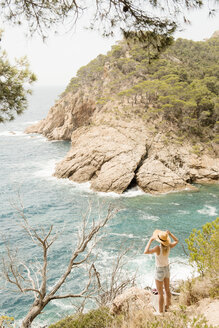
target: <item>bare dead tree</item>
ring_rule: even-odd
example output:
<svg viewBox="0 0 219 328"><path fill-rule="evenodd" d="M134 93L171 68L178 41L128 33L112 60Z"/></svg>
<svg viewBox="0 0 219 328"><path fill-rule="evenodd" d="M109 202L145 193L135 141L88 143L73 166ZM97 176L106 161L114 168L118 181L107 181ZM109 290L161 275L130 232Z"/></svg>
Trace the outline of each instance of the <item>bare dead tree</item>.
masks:
<svg viewBox="0 0 219 328"><path fill-rule="evenodd" d="M52 287L48 288L48 251L58 237L58 233L53 233L53 224L46 232L43 227L38 231L30 225L26 216L22 205L16 208L20 215L22 220L22 226L24 230L33 243L40 247L42 252L42 264L37 261L32 265L19 260L17 249L12 251L7 243L6 246L7 255L2 260L3 270L3 274L8 283L16 287L16 289L23 293L31 292L34 296L34 300L26 316L22 321L21 328L25 328L30 327L33 321L42 311L49 302L57 299L76 298L87 297L88 293L90 289L93 275L94 263L87 264L91 256L91 253L98 240L97 236L100 231L107 223L118 211L118 210L109 205L106 215L102 218L100 212L98 220L93 220L90 224L91 204L83 217L82 226L78 233L78 241L76 247L71 253L65 270L58 280ZM61 293L60 289L65 283L67 278L75 269L84 265L88 265L87 273L88 271L87 281L84 287L77 293Z"/></svg>
<svg viewBox="0 0 219 328"><path fill-rule="evenodd" d="M126 255L130 251L131 247L125 248L121 247L121 251L119 252L112 265L111 269L106 276L106 275L101 276L96 267L94 263L93 265L94 271L96 278L98 288L97 289L97 294L93 297L99 306L105 306L110 304L115 298L117 296L123 293L124 290L135 285L136 273L131 276L126 274L125 265L127 264Z"/></svg>

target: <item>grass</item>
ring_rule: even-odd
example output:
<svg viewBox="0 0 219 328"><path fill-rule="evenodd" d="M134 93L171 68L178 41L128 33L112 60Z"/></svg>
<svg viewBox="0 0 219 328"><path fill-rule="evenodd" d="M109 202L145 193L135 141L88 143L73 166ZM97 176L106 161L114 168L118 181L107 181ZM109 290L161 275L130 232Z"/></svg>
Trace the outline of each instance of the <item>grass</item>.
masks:
<svg viewBox="0 0 219 328"><path fill-rule="evenodd" d="M49 326L49 328L184 328L188 327L193 328L211 328L212 326L208 325L206 319L202 316L198 316L191 318L187 315L186 311L186 307L181 306L177 311L165 313L165 315L161 316L155 316L152 312L148 311L139 310L132 313L125 313L113 316L110 312L109 308L100 308L96 310L92 310L85 314L78 314L71 316L65 318L56 323Z"/></svg>

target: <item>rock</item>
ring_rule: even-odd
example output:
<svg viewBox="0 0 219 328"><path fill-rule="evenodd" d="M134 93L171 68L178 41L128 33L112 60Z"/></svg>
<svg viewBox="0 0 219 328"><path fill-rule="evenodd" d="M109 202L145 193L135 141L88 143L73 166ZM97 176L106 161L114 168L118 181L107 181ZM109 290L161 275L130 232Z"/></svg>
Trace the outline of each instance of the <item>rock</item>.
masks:
<svg viewBox="0 0 219 328"><path fill-rule="evenodd" d="M215 299L205 298L201 300L195 305L190 306L189 308L191 315L189 316L194 317L194 312L195 314L196 315L202 315L206 318L208 325L213 325L210 327L218 327L219 323L219 300L217 299Z"/></svg>
<svg viewBox="0 0 219 328"><path fill-rule="evenodd" d="M68 178L71 180L78 182L82 182L91 181L91 186L93 190L107 192L111 191L121 193L129 186L135 175L135 171L142 159L142 158L146 156L145 138L141 138L141 143L132 138L132 135L128 136L121 126L119 128L102 126L94 126L96 127L81 128L72 133L72 147L66 158L56 166L55 175L60 178Z"/></svg>
<svg viewBox="0 0 219 328"><path fill-rule="evenodd" d="M128 289L123 293L115 298L112 303L110 309L113 314L117 314L122 312L127 314L128 313L132 313L139 310L148 310L148 309L152 310L152 306L150 304L151 297L151 293L149 291L135 287L133 287Z"/></svg>
<svg viewBox="0 0 219 328"><path fill-rule="evenodd" d="M71 136L73 131L79 127L90 123L90 119L92 115L95 110L95 101L91 98L87 98L86 94L79 92L75 94L68 94L59 100L50 110L46 118L35 124L29 127L25 131L25 133L38 133L42 134L51 140L71 140Z"/></svg>
<svg viewBox="0 0 219 328"><path fill-rule="evenodd" d="M158 135L152 143L148 152L148 157L143 162L136 175L137 184L146 192L155 193L161 193L186 189L189 190L198 190L190 183L211 183L213 182L218 183L219 177L219 157L214 157L206 152L200 155L194 154L193 150L191 145L185 143L180 147L176 144L173 143L165 146Z"/></svg>
<svg viewBox="0 0 219 328"><path fill-rule="evenodd" d="M152 158L149 158L144 161L137 174L137 182L143 191L153 193L163 193L175 190L182 190L186 188L191 189L196 189L190 185L173 171L166 166L160 161Z"/></svg>
<svg viewBox="0 0 219 328"><path fill-rule="evenodd" d="M121 193L135 183L145 192L156 194L186 189L197 190L191 183L218 183L219 177L219 160L218 156L211 155L200 145L201 154L195 154L191 145L187 142L180 146L175 143L164 144L161 133L152 134L141 119L135 119L131 121L115 118L110 109L111 104L107 104L101 111L97 110L92 99L83 94L81 99L78 93L67 95L60 99L56 105L52 107L46 119L27 129L27 133L41 133L50 139L63 140L71 140L71 149L64 160L57 164L54 175L59 178L66 178L79 183L89 181L92 189L96 191Z"/></svg>
<svg viewBox="0 0 219 328"><path fill-rule="evenodd" d="M219 38L219 30L217 30L212 34L211 38Z"/></svg>
<svg viewBox="0 0 219 328"><path fill-rule="evenodd" d="M85 89L64 96L51 108L46 119L26 129L25 133L41 133L49 139L62 140L71 140L71 149L64 160L57 164L54 175L59 178L66 178L79 183L89 181L92 189L96 191L121 193L131 186L136 184L145 192L156 194L186 189L191 190L198 190L190 183L219 183L219 151L216 143L211 154L207 151L205 145L199 144L200 154L195 153L192 146L188 141L180 145L170 141L166 144L163 140L163 133L159 132L156 134L150 130L152 126L147 126L143 120L134 115L132 120L127 120L123 117L117 117L121 104L109 101L100 108L95 101L95 94L92 95Z"/></svg>
<svg viewBox="0 0 219 328"><path fill-rule="evenodd" d="M206 155L202 155L204 156L201 156L198 163L196 162L191 164L191 160L188 165L191 169L190 171L192 176L195 181L195 182L200 183L218 182L219 178L219 158L212 158Z"/></svg>

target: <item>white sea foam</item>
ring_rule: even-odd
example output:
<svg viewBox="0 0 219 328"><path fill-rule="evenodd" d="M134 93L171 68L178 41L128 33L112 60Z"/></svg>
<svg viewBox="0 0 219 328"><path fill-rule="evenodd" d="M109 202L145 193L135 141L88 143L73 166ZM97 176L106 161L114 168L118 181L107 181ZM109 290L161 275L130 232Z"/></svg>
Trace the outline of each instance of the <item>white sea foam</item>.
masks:
<svg viewBox="0 0 219 328"><path fill-rule="evenodd" d="M148 260L147 261L145 256L139 256L132 260L131 263L134 267L138 268L137 281L138 284L142 287L148 286L152 288L156 287L155 286L155 281L154 277L155 271L155 264L153 259L153 255L149 256L147 255ZM185 259L179 257L175 257L170 259L170 265L171 281L174 281L185 280L194 276L197 276L197 273L189 264Z"/></svg>
<svg viewBox="0 0 219 328"><path fill-rule="evenodd" d="M79 183L72 181L68 179L56 179L59 181L64 184L68 184L76 188L72 189L73 193L75 193L75 191L82 191L88 193L93 193L93 192L90 187L90 182Z"/></svg>
<svg viewBox="0 0 219 328"><path fill-rule="evenodd" d="M39 177L50 179L57 179L52 176L52 175L54 172L56 163L58 162L57 158L56 160L51 160L45 163L46 162L40 163L38 163L38 167L41 168L35 172L34 175L34 176Z"/></svg>
<svg viewBox="0 0 219 328"><path fill-rule="evenodd" d="M109 235L119 236L119 237L134 238L139 238L141 237L136 237L136 236L132 234L118 233L110 233Z"/></svg>
<svg viewBox="0 0 219 328"><path fill-rule="evenodd" d="M136 281L137 285L141 288L149 287L154 288L155 286L155 281L154 277L155 265L151 261L147 261L148 258L144 255L140 256L138 256L131 261L130 264L132 267L132 272L135 273L136 271Z"/></svg>
<svg viewBox="0 0 219 328"><path fill-rule="evenodd" d="M104 197L116 198L131 197L135 197L141 195L145 195L145 193L139 189L140 190L133 189L133 190L131 189L128 191L122 194L118 194L114 192L103 192L93 191L91 188L91 184L89 181L84 183L79 183L72 181L68 179L59 179L57 180L63 183L73 185L77 190L86 191L84 192L95 194L101 197L106 198ZM73 192L75 192L74 189Z"/></svg>
<svg viewBox="0 0 219 328"><path fill-rule="evenodd" d="M174 281L181 280L185 280L194 276L197 276L197 271L187 262L189 261L179 257L175 257L170 259L170 263L171 279Z"/></svg>
<svg viewBox="0 0 219 328"><path fill-rule="evenodd" d="M121 194L118 194L114 192L94 192L99 195L97 196L104 197L119 198L128 197L126 198L136 197L141 195L145 195L145 194L140 188L136 187L135 187L128 190Z"/></svg>
<svg viewBox="0 0 219 328"><path fill-rule="evenodd" d="M59 308L60 308L64 310L71 310L73 312L74 309L71 303L67 303L59 300L55 300L54 299L53 304Z"/></svg>
<svg viewBox="0 0 219 328"><path fill-rule="evenodd" d="M191 213L187 210L179 210L178 209L177 214L183 214L183 215Z"/></svg>
<svg viewBox="0 0 219 328"><path fill-rule="evenodd" d="M158 216L156 216L148 214L144 214L144 215L139 217L140 220L144 220L157 221L160 219Z"/></svg>
<svg viewBox="0 0 219 328"><path fill-rule="evenodd" d="M133 188L132 188L123 193L121 196L126 197L134 197L142 195L146 195L145 194L140 188L136 187L135 187Z"/></svg>
<svg viewBox="0 0 219 328"><path fill-rule="evenodd" d="M208 194L215 198L217 198L217 195L213 194L214 193L210 193Z"/></svg>
<svg viewBox="0 0 219 328"><path fill-rule="evenodd" d="M216 207L208 205L205 205L204 208L203 208L199 210L196 211L199 213L205 215L214 216L218 215L217 212Z"/></svg>
<svg viewBox="0 0 219 328"><path fill-rule="evenodd" d="M25 125L31 125L36 124L40 121L38 120L34 121L28 121L20 123L20 124Z"/></svg>
<svg viewBox="0 0 219 328"><path fill-rule="evenodd" d="M23 137L28 135L26 134L22 131L15 131L11 130L13 131L6 131L0 132L0 136L16 137Z"/></svg>
<svg viewBox="0 0 219 328"><path fill-rule="evenodd" d="M33 139L41 139L47 141L47 140L43 135L37 134L26 134L27 137Z"/></svg>

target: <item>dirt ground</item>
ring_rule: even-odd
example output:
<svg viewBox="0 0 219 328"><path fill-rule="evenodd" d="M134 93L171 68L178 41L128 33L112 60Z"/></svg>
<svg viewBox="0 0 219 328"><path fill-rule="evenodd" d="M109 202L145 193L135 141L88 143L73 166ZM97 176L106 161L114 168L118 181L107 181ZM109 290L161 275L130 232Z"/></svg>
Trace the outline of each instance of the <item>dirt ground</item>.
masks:
<svg viewBox="0 0 219 328"><path fill-rule="evenodd" d="M202 299L202 300L198 302L196 306L191 306L193 307L192 311L197 315L198 314L203 314L206 318L209 324L214 326L215 327L219 327L219 299L211 300L213 299L207 298L206 299Z"/></svg>

